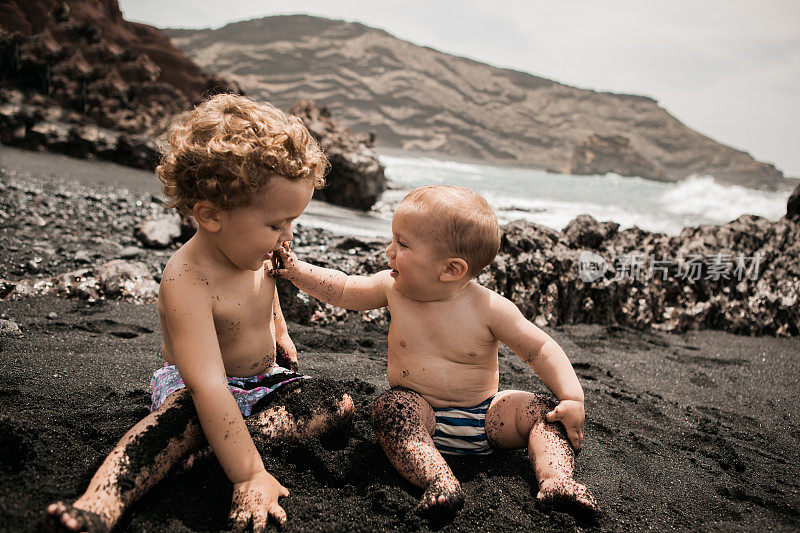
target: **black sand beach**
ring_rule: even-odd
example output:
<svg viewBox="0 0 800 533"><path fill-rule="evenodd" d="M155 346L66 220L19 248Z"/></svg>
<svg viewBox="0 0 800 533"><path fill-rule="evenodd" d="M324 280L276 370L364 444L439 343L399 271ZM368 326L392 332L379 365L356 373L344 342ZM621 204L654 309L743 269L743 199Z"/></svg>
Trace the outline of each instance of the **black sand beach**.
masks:
<svg viewBox="0 0 800 533"><path fill-rule="evenodd" d="M288 324L298 348L302 372L343 380L356 402L357 415L349 435L333 442L257 442L268 468L292 493L281 502L289 517L285 531L512 531L535 529L553 531L701 530L706 531L792 531L800 529L800 422L800 338L742 337L713 330L679 335L647 332L613 326L577 325L546 329L568 353L587 395L585 447L578 457L576 478L592 488L605 514L595 523L582 522L564 513L544 513L535 506L536 482L523 451L499 452L485 458L450 460L468 498L464 510L450 522L430 523L415 516L412 510L421 491L400 479L383 455L368 422L370 404L386 387L386 327L351 320L327 328ZM31 530L47 502L77 497L112 446L149 409L149 377L160 364L160 335L155 304L113 300L95 302L41 296L14 301L0 301L0 314L20 326L21 334L0 337L0 531ZM200 459L190 471L174 473L123 517L119 531L224 531L232 488L212 455ZM504 349L500 361L501 387L543 391L543 386L524 363ZM39 154L0 149L0 167L16 166L19 179L27 168L35 178L49 173ZM65 171L61 177L108 185L109 166L83 162ZM14 241L6 219L0 232L5 246ZM13 273L22 249L2 271ZM88 239L75 244L90 249L97 244Z"/></svg>

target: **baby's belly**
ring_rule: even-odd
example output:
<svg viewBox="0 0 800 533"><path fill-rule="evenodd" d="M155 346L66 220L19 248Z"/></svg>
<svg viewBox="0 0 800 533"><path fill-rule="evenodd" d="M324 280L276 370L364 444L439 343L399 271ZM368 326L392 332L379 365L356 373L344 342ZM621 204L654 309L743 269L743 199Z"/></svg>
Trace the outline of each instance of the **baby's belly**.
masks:
<svg viewBox="0 0 800 533"><path fill-rule="evenodd" d="M499 380L496 364L483 366L456 362L441 358L401 360L390 355L387 376L390 385L406 387L422 395L432 407L470 407L479 404L497 392Z"/></svg>

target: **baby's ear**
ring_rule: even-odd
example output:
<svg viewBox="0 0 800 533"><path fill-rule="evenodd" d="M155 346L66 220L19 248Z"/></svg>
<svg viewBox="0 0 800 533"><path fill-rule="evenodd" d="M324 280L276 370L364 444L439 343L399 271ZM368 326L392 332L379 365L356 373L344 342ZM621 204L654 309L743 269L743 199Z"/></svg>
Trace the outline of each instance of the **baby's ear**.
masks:
<svg viewBox="0 0 800 533"><path fill-rule="evenodd" d="M219 213L219 208L207 201L198 201L193 207L193 214L199 226L205 230L211 232L216 232L220 230Z"/></svg>
<svg viewBox="0 0 800 533"><path fill-rule="evenodd" d="M448 258L446 265L439 277L440 281L445 282L456 282L464 279L468 272L469 268L465 260L461 258L453 257L455 258Z"/></svg>

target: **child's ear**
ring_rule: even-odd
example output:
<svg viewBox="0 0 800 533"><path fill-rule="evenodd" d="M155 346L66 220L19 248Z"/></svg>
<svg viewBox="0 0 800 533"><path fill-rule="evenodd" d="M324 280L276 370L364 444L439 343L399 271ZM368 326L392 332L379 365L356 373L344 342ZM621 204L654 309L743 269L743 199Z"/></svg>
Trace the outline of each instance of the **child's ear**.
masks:
<svg viewBox="0 0 800 533"><path fill-rule="evenodd" d="M465 260L461 258L448 258L446 265L439 277L440 281L445 282L453 282L462 280L466 276L469 269Z"/></svg>
<svg viewBox="0 0 800 533"><path fill-rule="evenodd" d="M202 200L194 204L192 211L195 219L200 227L209 232L217 232L220 228L219 216L220 212L219 208L207 201Z"/></svg>

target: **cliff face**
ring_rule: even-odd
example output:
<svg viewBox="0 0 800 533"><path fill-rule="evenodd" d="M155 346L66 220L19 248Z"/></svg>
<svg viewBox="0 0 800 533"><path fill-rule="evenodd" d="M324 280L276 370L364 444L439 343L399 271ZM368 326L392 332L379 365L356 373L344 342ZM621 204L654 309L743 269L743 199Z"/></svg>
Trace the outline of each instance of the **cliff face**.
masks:
<svg viewBox="0 0 800 533"><path fill-rule="evenodd" d="M69 2L50 0L5 0L2 4L3 15L0 19L0 143L16 146L58 152L78 157L95 157L128 165L152 169L156 165L157 153L154 137L162 133L175 115L190 108L206 94L224 91L238 91L237 87L220 78L206 75L158 29L124 21L116 0L76 0Z"/></svg>
<svg viewBox="0 0 800 533"><path fill-rule="evenodd" d="M521 72L498 68L409 43L364 25L301 15L264 18L232 24L216 30L164 30L167 35L203 68L235 80L251 94L285 108L300 98L310 98L325 106L357 132L376 132L378 146L493 160L562 172L587 174L612 172L674 182L692 174L709 174L724 182L769 189L782 186L782 172L770 164L759 162L746 153L721 144L683 125L651 98L579 89Z"/></svg>
<svg viewBox="0 0 800 533"><path fill-rule="evenodd" d="M205 92L216 89L228 88L227 82L202 72L201 68L172 43L162 31L153 27L124 20L116 0L72 0L68 2L53 0L3 0L2 7L4 12L0 22L0 28L8 34L18 33L24 40L41 33L47 38L54 38L59 47L57 56L65 54L64 47L83 48L82 44L90 44L100 42L117 45L123 49L119 53L137 57L144 55L160 69L153 80L174 87L188 101L194 103L199 102ZM83 31L83 43L75 33L67 34L65 26Z"/></svg>

